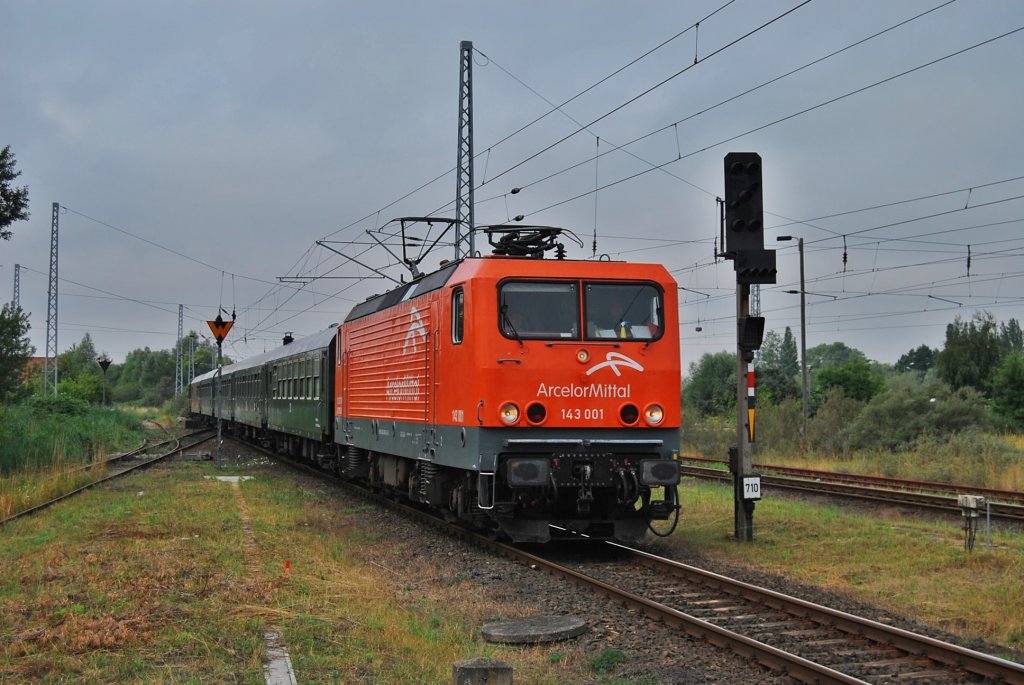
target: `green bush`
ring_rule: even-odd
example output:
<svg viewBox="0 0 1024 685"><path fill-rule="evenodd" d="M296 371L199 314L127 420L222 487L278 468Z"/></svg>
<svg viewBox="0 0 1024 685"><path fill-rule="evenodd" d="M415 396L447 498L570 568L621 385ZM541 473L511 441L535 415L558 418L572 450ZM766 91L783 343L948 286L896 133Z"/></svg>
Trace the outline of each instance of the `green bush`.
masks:
<svg viewBox="0 0 1024 685"><path fill-rule="evenodd" d="M98 375L80 375L80 376L66 380L59 381L59 396L68 396L79 399L87 403L94 404L101 404L103 393L102 377Z"/></svg>
<svg viewBox="0 0 1024 685"><path fill-rule="evenodd" d="M683 380L682 395L683 405L689 413L696 412L703 416L709 416L725 412L736 407L736 390L737 384L735 355L726 351L713 354L705 353L699 361L691 362L688 373Z"/></svg>
<svg viewBox="0 0 1024 685"><path fill-rule="evenodd" d="M873 398L848 428L849 446L854 449L885 449L891 451L912 449L924 439L946 441L952 436L967 430L981 431L989 427L984 398L973 388L964 387L954 391L946 383L935 382L922 384L900 383Z"/></svg>
<svg viewBox="0 0 1024 685"><path fill-rule="evenodd" d="M125 403L137 400L141 397L141 392L138 385L134 383L129 383L117 384L112 390L110 390L108 396L113 403Z"/></svg>
<svg viewBox="0 0 1024 685"><path fill-rule="evenodd" d="M189 405L189 399L186 388L186 393L175 396L164 403L161 409L161 414L173 417L180 417L184 416L188 413Z"/></svg>
<svg viewBox="0 0 1024 685"><path fill-rule="evenodd" d="M682 420L681 436L682 448L685 453L711 458L723 459L727 458L729 447L736 444L736 428L735 419L729 419L715 416L701 417L695 412L684 412Z"/></svg>
<svg viewBox="0 0 1024 685"><path fill-rule="evenodd" d="M842 387L833 387L824 395L824 400L808 424L808 442L813 450L833 456L843 456L848 452L850 428L865 407L864 403L848 397Z"/></svg>
<svg viewBox="0 0 1024 685"><path fill-rule="evenodd" d="M1024 354L1014 352L1008 354L996 371L991 403L993 412L1003 427L1008 430L1015 431L1024 431L1024 395L1021 391L1021 387L1024 382Z"/></svg>
<svg viewBox="0 0 1024 685"><path fill-rule="evenodd" d="M30 398L28 403L37 415L44 416L51 415L82 416L89 412L88 402L80 398L65 394L56 395L36 395Z"/></svg>
<svg viewBox="0 0 1024 685"><path fill-rule="evenodd" d="M5 475L23 470L48 468L56 462L87 463L98 453L107 453L137 447L145 437L145 431L139 418L116 409L91 406L78 399L59 395L55 397L34 397L22 405L3 407L0 411L0 474Z"/></svg>
<svg viewBox="0 0 1024 685"><path fill-rule="evenodd" d="M802 412L802 403L798 400L782 402L777 404L767 403L756 411L754 454L755 458L764 458L771 454L786 454L798 452L801 448Z"/></svg>
<svg viewBox="0 0 1024 685"><path fill-rule="evenodd" d="M590 660L590 666L592 670L597 673L607 673L611 671L619 665L629 660L624 652L616 649L605 649L598 655Z"/></svg>
<svg viewBox="0 0 1024 685"><path fill-rule="evenodd" d="M922 436L913 450L894 453L886 449L867 450L859 453L859 471L876 471L886 476L931 481L953 483L982 487L1000 482L1001 475L1020 468L1024 461L1024 451L1012 445L998 436L979 432L973 428L946 436Z"/></svg>

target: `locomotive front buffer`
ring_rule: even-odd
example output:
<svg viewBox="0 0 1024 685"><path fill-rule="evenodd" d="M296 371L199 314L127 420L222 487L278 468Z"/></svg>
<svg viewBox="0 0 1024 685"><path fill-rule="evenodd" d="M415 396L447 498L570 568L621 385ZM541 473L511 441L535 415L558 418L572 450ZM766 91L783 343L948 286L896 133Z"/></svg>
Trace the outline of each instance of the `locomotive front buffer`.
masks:
<svg viewBox="0 0 1024 685"><path fill-rule="evenodd" d="M634 540L643 537L649 521L668 519L677 509L676 486L679 482L679 464L658 454L664 444L662 440L632 439L585 440L581 439L509 439L504 442L505 452L499 456L494 486L493 514L503 528L516 540L546 540L551 535L548 526L552 525L599 538Z"/></svg>

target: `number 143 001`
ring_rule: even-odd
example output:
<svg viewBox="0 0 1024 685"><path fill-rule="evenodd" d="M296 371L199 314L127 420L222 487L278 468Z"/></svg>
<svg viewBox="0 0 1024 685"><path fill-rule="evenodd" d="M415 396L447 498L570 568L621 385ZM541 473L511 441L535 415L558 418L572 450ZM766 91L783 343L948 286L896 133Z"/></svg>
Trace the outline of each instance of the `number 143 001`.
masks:
<svg viewBox="0 0 1024 685"><path fill-rule="evenodd" d="M564 420L603 420L605 417L605 410L601 408L587 408L574 407L570 408L561 408L561 418Z"/></svg>

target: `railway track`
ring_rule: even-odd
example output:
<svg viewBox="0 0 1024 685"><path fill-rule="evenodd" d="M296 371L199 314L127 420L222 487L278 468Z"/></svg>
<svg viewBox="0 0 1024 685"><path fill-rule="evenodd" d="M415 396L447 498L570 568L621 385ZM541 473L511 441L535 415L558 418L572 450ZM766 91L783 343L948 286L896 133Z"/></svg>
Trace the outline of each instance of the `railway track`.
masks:
<svg viewBox="0 0 1024 685"><path fill-rule="evenodd" d="M617 554L566 565L546 553L526 556L527 561L628 605L648 616L746 656L806 683L885 683L906 681L939 684L988 682L1024 683L1024 666L786 595L613 543L602 543ZM505 555L523 556L523 551L502 546Z"/></svg>
<svg viewBox="0 0 1024 685"><path fill-rule="evenodd" d="M985 682L1024 685L1024 666L1015 663L759 587L618 544L581 541L592 552L596 545L603 551L581 562L578 557L565 560L564 544L557 549L534 552L497 541L439 519L436 515L332 478L334 484L492 552L565 579L629 607L658 622L730 650L801 682L850 684L911 682L945 685ZM323 479L328 475L308 465L265 451L272 457Z"/></svg>
<svg viewBox="0 0 1024 685"><path fill-rule="evenodd" d="M762 485L800 492L877 502L892 505L946 512L960 516L961 512L956 495L935 494L908 489L892 489L884 487L870 487L808 477L761 474ZM1024 524L1024 505L987 500L991 518ZM731 482L733 475L722 469L681 464L681 475L696 478Z"/></svg>
<svg viewBox="0 0 1024 685"><path fill-rule="evenodd" d="M755 469L767 473L840 483L870 486L894 490L903 490L950 495L968 494L984 496L989 499L1012 504L1024 504L1024 492L1000 489L926 481L910 480L879 476L841 473L796 467L767 464L754 464ZM727 465L724 460L687 456L681 457L682 461L708 464Z"/></svg>
<svg viewBox="0 0 1024 685"><path fill-rule="evenodd" d="M91 468L101 464L107 465L108 469L107 475L84 485L60 496L16 513L4 519L0 519L0 527L12 521L40 511L70 498L95 486L112 480L137 470L144 469L169 457L207 441L215 437L215 432L205 430L194 432L180 438L163 441L153 446L144 446L123 455L82 468ZM155 447L165 446L171 443L176 445L169 451L147 460L134 463L127 461ZM189 444L181 444L187 440Z"/></svg>

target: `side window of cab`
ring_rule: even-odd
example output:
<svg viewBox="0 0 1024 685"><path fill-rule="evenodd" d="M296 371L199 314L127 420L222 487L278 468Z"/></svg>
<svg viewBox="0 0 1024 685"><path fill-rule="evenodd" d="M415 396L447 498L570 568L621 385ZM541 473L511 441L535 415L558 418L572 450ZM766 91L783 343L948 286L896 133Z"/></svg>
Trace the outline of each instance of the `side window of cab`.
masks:
<svg viewBox="0 0 1024 685"><path fill-rule="evenodd" d="M458 287L453 290L451 312L452 319L451 336L453 344L459 344L463 341L465 320L464 315L464 292L462 288Z"/></svg>

